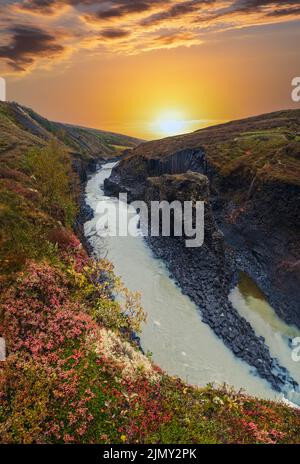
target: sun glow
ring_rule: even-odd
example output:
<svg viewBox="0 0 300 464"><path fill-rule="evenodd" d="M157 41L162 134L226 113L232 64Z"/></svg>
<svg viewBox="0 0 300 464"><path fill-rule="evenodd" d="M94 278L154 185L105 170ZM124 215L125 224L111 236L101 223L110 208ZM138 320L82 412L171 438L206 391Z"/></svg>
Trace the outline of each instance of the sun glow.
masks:
<svg viewBox="0 0 300 464"><path fill-rule="evenodd" d="M184 118L184 114L179 111L166 111L162 113L157 118L152 125L152 129L157 133L163 136L169 136L178 134L182 133L186 131L188 126L188 122Z"/></svg>

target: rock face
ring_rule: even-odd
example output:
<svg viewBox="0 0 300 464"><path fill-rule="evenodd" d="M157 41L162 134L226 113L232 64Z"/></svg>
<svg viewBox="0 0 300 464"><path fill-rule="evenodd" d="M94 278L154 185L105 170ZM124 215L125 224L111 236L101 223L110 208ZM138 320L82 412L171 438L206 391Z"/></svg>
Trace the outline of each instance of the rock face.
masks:
<svg viewBox="0 0 300 464"><path fill-rule="evenodd" d="M194 148L179 150L162 159L155 157L140 157L130 156L119 163L113 170L109 179L106 179L104 185L106 193L110 195L118 195L119 192L127 193L129 200L141 199L145 194L145 186L148 177L160 176L164 174L175 174L184 173L190 170L196 172L206 172L205 155L204 147L194 147Z"/></svg>
<svg viewBox="0 0 300 464"><path fill-rule="evenodd" d="M114 170L111 177L105 185L106 194L111 194L115 195L125 190L129 195L130 200L144 199L147 203L151 201L204 201L205 205L205 236L203 246L196 248L186 248L185 237L175 237L149 236L145 239L155 255L164 260L172 276L181 288L195 303L201 312L202 318L233 352L237 356L253 366L260 376L265 379L277 390L289 390L297 386L286 370L278 364L277 360L271 358L269 351L261 337L257 337L254 331L248 322L242 318L228 300L229 291L236 282L237 277L235 264L232 253L226 246L223 235L216 223L210 198L208 178L202 174L189 171L181 174L163 174L159 176L151 177L153 163L149 163L145 160L131 159L126 167L128 171L120 169L121 162L118 168ZM137 170L137 178L134 180L134 173L132 169L134 164L144 169ZM175 168L173 162L169 159L164 166L169 166L171 171ZM161 169L161 164L154 165L154 171ZM180 167L190 165L190 158L186 165L180 162ZM200 172L203 167L198 165ZM198 166L196 158L194 165Z"/></svg>
<svg viewBox="0 0 300 464"><path fill-rule="evenodd" d="M84 231L84 225L86 221L93 219L94 214L92 208L86 203L85 196L84 187L87 180L89 176L96 171L100 161L94 159L86 161L79 156L73 155L73 161L72 166L74 170L78 175L81 183L80 187L79 202L79 212L76 218L76 220L73 226L75 232L84 246L88 253L92 253L92 249L88 241L85 236Z"/></svg>
<svg viewBox="0 0 300 464"><path fill-rule="evenodd" d="M214 214L218 224L224 234L226 242L231 248L236 265L236 267L244 271L257 283L280 318L289 324L293 324L300 328L300 225L299 221L300 213L300 187L282 182L263 183L259 180L255 181L245 178L217 178L212 176L210 180L214 190L212 199Z"/></svg>
<svg viewBox="0 0 300 464"><path fill-rule="evenodd" d="M204 202L204 225L205 229L204 238L204 246L215 255L219 265L223 270L225 266L225 255L223 235L218 228L213 217L209 196L209 185L208 178L204 175L196 172L188 171L187 173L181 174L164 174L158 177L149 177L145 187L144 200L150 205L151 201L166 201L170 204L176 201L181 203L183 210L184 202L192 201L193 205L192 212L192 224L194 229L196 225L195 221L196 211L196 202ZM182 223L181 227L182 233L182 237L174 237L174 213L171 217L171 238L176 238L186 247L186 241L188 238L184 233L184 219L182 216Z"/></svg>

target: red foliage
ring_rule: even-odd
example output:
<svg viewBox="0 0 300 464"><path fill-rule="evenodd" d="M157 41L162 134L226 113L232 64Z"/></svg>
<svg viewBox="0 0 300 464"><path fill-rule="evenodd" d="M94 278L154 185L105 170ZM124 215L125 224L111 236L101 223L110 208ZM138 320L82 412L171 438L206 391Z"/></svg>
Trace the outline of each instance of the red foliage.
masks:
<svg viewBox="0 0 300 464"><path fill-rule="evenodd" d="M13 441L9 426L14 413L18 424L18 442L43 442L47 441L72 442L81 442L93 427L95 422L94 411L101 407L100 403L95 404L95 396L107 399L101 413L115 423L114 428L118 435L115 439L120 440L121 434L126 436L127 442L139 442L170 418L161 401L160 380L152 381L141 374L135 380L122 377L120 369L110 360L93 356L93 351L87 341L88 337L97 338L99 328L95 321L89 316L81 304L73 301L70 282L59 268L44 263L40 264L29 262L25 273L20 274L16 285L5 292L1 309L0 333L5 337L9 354L2 373L2 392L0 399L5 408L13 408L9 415L3 439L7 442ZM20 418L30 405L41 405L44 415L38 428L35 415L29 427L26 418L24 424ZM100 438L96 436L88 440L97 442ZM17 396L11 403L11 391ZM44 391L48 392L45 399L43 395ZM75 264L78 256L75 252ZM30 381L26 380L30 372ZM24 395L20 393L25 388Z"/></svg>
<svg viewBox="0 0 300 464"><path fill-rule="evenodd" d="M5 296L5 301L2 305L2 320L0 326L0 333L5 337L9 352L13 353L23 349L28 352L34 357L56 350L68 340L76 339L95 325L90 316L83 312L79 304L71 301L68 294L67 279L58 269L54 269L46 264L39 265L31 262L25 275L17 287L9 289Z"/></svg>

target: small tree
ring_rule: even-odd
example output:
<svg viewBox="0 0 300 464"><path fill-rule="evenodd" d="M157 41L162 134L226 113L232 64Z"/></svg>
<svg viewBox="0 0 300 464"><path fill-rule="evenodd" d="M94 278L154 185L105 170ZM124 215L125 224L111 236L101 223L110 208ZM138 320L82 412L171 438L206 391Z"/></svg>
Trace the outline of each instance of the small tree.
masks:
<svg viewBox="0 0 300 464"><path fill-rule="evenodd" d="M42 205L50 214L63 222L64 224L71 225L74 220L77 208L73 198L71 182L72 172L71 163L66 149L58 140L53 138L44 148L35 148L30 151L26 159L26 166L36 185L36 187L42 196Z"/></svg>

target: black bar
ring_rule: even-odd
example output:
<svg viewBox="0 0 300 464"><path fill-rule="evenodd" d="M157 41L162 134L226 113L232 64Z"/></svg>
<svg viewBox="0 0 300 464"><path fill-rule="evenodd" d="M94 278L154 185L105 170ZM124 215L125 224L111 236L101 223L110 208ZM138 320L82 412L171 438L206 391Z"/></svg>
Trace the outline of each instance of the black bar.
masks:
<svg viewBox="0 0 300 464"><path fill-rule="evenodd" d="M0 456L5 454L11 462L14 459L20 459L25 462L30 459L30 464L41 463L45 458L48 460L55 459L55 464L59 462L67 463L71 459L76 461L81 460L82 463L110 463L115 462L128 463L132 462L137 463L141 462L156 463L168 462L181 463L207 463L218 457L224 462L224 458L235 455L242 458L246 455L248 459L259 457L261 459L266 458L269 462L274 452L277 459L280 457L286 459L289 451L294 452L297 445L0 445Z"/></svg>

